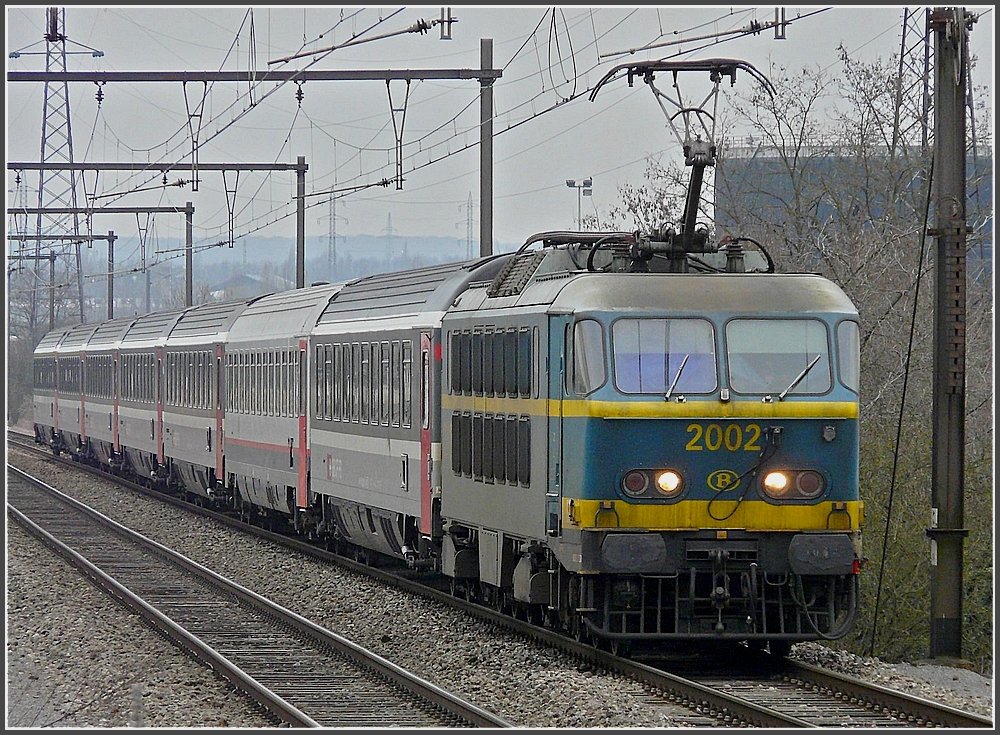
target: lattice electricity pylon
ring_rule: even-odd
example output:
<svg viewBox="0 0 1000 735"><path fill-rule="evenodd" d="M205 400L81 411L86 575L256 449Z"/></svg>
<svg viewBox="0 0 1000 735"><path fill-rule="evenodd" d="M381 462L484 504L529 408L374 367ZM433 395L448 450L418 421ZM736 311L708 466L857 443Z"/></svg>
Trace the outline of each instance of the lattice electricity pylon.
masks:
<svg viewBox="0 0 1000 735"><path fill-rule="evenodd" d="M895 152L898 146L911 144L908 139L919 130L921 151L927 151L933 136L932 114L933 104L932 74L934 53L928 26L930 8L903 8L899 62L899 81L897 89L896 105L891 152ZM919 97L912 93L919 89Z"/></svg>
<svg viewBox="0 0 1000 735"><path fill-rule="evenodd" d="M697 228L696 221L705 167L715 166L717 151L715 135L719 89L724 76L734 85L737 70L743 70L759 82L765 91L773 97L776 91L770 81L748 62L724 57L700 60L661 60L625 63L612 68L593 88L590 97L592 102L601 88L621 72L627 72L628 86L632 86L636 77L641 78L652 91L667 120L669 126L682 146L686 165L692 168L680 234L670 231L665 239L673 248L670 256L678 268L686 268L686 254L708 252L707 231ZM678 73L683 72L708 72L712 87L701 102L685 100L678 83ZM662 71L671 73L674 97L656 87L655 76ZM677 109L672 114L665 103Z"/></svg>
<svg viewBox="0 0 1000 735"><path fill-rule="evenodd" d="M74 162L68 82L53 82L45 81L41 140L41 162ZM55 170L40 170L37 197L37 208L77 208L77 180L75 171ZM84 51L68 51L65 29L65 10L49 6L46 10L45 56L47 72L67 72L67 55ZM40 213L36 217L35 230L38 236L54 233L80 235L79 214ZM79 238L70 246L56 240L50 243L40 239L35 244L35 256L56 246L65 255L67 247L72 247L74 251L80 321L85 322L82 263ZM35 329L37 310L37 289L32 289L30 304L29 323L31 330ZM41 52L29 52L25 49L9 53L10 59ZM104 53L76 43L97 58Z"/></svg>

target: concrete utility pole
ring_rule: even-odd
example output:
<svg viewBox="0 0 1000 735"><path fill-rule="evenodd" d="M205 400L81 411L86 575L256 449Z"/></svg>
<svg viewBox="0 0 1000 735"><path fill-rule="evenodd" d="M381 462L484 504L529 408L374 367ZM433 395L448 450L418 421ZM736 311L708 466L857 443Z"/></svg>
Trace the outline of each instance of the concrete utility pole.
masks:
<svg viewBox="0 0 1000 735"><path fill-rule="evenodd" d="M107 290L107 317L109 320L114 318L114 244L116 237L113 230L108 232L107 238L108 250L108 267Z"/></svg>
<svg viewBox="0 0 1000 735"><path fill-rule="evenodd" d="M935 659L962 659L962 628L963 544L968 532L963 526L964 505L966 266L966 127L965 108L967 71L965 47L972 18L961 8L934 8L929 25L935 40L934 125L934 197L936 209L935 227L928 233L937 238L934 332L933 429L931 525L926 532L931 541L930 656Z"/></svg>
<svg viewBox="0 0 1000 735"><path fill-rule="evenodd" d="M191 307L193 302L193 202L187 201L185 209L185 307Z"/></svg>
<svg viewBox="0 0 1000 735"><path fill-rule="evenodd" d="M480 256L492 255L493 199L493 147L493 80L486 75L486 71L493 67L493 39L483 38L481 42L481 91L480 95L481 121L480 152L481 181L480 190Z"/></svg>
<svg viewBox="0 0 1000 735"><path fill-rule="evenodd" d="M297 193L296 197L297 213L296 240L296 288L303 288L305 283L305 175L308 167L303 156L298 156L296 169L297 177Z"/></svg>

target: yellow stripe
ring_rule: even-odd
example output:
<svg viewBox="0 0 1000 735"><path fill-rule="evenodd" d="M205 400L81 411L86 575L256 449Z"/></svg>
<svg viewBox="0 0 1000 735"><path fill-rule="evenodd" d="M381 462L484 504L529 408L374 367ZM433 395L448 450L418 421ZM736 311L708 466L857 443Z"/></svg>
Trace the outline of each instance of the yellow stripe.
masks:
<svg viewBox="0 0 1000 735"><path fill-rule="evenodd" d="M562 498L562 520L564 528L582 529L601 528L623 528L647 530L742 529L757 531L782 531L827 530L858 531L864 523L864 508L862 501L832 501L811 505L775 505L762 501L743 500L736 508L737 501L712 501L709 515L709 501L684 501L669 505L635 504L619 500L585 500Z"/></svg>
<svg viewBox="0 0 1000 735"><path fill-rule="evenodd" d="M681 403L662 401L608 401L502 398L445 395L441 398L445 410L526 414L536 416L590 417L612 419L641 418L646 419L669 418L833 418L856 419L858 415L858 403L849 401L786 401L767 403L756 401L692 401Z"/></svg>

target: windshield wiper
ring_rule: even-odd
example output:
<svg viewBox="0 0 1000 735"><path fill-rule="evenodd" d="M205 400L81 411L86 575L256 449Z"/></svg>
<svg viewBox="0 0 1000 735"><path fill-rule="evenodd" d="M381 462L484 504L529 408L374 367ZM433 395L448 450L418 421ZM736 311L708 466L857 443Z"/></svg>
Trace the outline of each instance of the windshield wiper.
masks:
<svg viewBox="0 0 1000 735"><path fill-rule="evenodd" d="M686 354L682 360L665 396L665 400L669 400L678 381L691 354Z"/></svg>
<svg viewBox="0 0 1000 735"><path fill-rule="evenodd" d="M817 363L821 359L822 355L817 355L800 373L785 390L780 393L778 397L779 400L784 400L786 394L799 384Z"/></svg>

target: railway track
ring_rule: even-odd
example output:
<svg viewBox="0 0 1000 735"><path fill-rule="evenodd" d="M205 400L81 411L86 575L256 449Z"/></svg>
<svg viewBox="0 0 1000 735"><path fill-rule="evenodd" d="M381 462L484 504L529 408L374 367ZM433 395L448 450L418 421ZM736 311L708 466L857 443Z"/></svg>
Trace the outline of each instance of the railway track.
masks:
<svg viewBox="0 0 1000 735"><path fill-rule="evenodd" d="M254 698L282 723L298 727L506 727L510 724L335 634L127 528L15 468L8 467L8 515L72 563L100 587L131 608L162 633Z"/></svg>
<svg viewBox="0 0 1000 735"><path fill-rule="evenodd" d="M990 719L792 660L742 656L737 659L723 653L726 669L693 664L688 660L647 658L643 661L626 659L472 602L455 598L444 590L439 580L408 570L377 569L331 553L298 539L251 526L228 516L131 484L133 488L225 524L275 541L319 560L336 563L407 591L437 600L561 650L589 664L594 669L617 673L647 685L649 705L687 708L689 715L679 715L685 726L833 727L923 727L934 726L993 729ZM71 463L82 470L91 470L83 464Z"/></svg>

